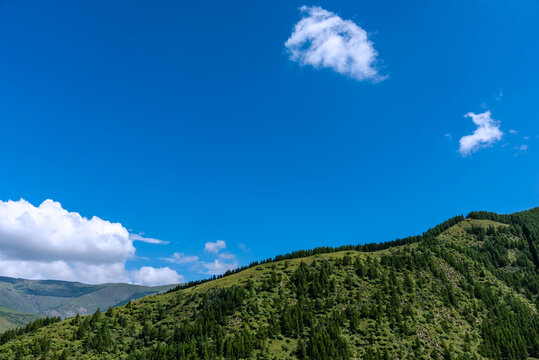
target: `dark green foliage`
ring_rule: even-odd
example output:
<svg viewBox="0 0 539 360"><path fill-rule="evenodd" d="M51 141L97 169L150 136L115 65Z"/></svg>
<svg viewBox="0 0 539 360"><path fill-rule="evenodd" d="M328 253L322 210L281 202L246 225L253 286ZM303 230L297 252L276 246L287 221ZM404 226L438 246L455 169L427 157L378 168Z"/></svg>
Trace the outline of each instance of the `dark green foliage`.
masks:
<svg viewBox="0 0 539 360"><path fill-rule="evenodd" d="M0 345L4 344L20 335L31 333L41 328L62 320L60 317L49 317L37 319L20 328L7 330L0 335Z"/></svg>
<svg viewBox="0 0 539 360"><path fill-rule="evenodd" d="M486 297L484 301L492 304L490 315L483 323L481 329L481 333L483 341L480 348L481 354L490 359L527 359L529 355L537 356L539 353L539 318L528 308L524 306L514 298L508 297L505 302L499 302L494 298L488 298L494 296L490 291L486 290L481 293Z"/></svg>
<svg viewBox="0 0 539 360"><path fill-rule="evenodd" d="M318 324L313 328L309 335L307 350L307 359L320 360L334 359L345 360L350 359L350 353L345 339L341 337L339 324L334 321L330 320L324 325Z"/></svg>

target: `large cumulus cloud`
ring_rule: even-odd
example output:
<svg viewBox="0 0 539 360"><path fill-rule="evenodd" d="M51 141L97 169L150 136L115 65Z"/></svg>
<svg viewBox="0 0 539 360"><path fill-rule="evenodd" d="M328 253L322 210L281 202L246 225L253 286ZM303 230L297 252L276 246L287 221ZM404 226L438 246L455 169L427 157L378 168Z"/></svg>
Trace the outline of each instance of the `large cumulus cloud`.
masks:
<svg viewBox="0 0 539 360"><path fill-rule="evenodd" d="M46 200L37 207L22 199L18 201L0 201L0 275L34 279L58 279L91 283L114 282L133 282L136 272L129 272L126 268L126 261L135 255L134 239L120 223L113 223L94 216L89 219L76 212L70 212L64 209L60 203L52 200ZM181 279L177 273L175 278L170 271L154 271L149 284L165 283L172 279ZM145 277L138 276L135 282L144 283ZM159 280L159 274L164 275ZM151 270L145 269L146 274Z"/></svg>
<svg viewBox="0 0 539 360"><path fill-rule="evenodd" d="M37 207L24 200L0 202L0 251L4 256L21 260L38 260L51 262L60 260L93 264L106 264L122 262L134 255L135 249L129 237L128 231L119 223L114 223L95 217L88 219L75 212L69 212L61 207L60 203L50 200L46 200Z"/></svg>

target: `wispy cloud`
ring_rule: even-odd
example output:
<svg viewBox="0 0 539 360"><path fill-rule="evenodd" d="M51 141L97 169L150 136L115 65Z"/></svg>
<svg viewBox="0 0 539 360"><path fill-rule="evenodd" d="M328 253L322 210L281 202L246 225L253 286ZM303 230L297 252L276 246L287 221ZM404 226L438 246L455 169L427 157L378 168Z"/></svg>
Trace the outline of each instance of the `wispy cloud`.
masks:
<svg viewBox="0 0 539 360"><path fill-rule="evenodd" d="M198 256L190 255L186 255L183 253L175 253L169 258L164 258L162 259L169 262L176 263L182 265L191 263L195 263L200 260Z"/></svg>
<svg viewBox="0 0 539 360"><path fill-rule="evenodd" d="M132 241L138 241L147 243L152 244L169 244L169 241L166 241L154 238L146 237L142 237L143 233L138 234L130 233L128 238Z"/></svg>
<svg viewBox="0 0 539 360"><path fill-rule="evenodd" d="M247 244L242 243L238 243L238 246L241 251L246 252L250 252L251 250L245 245Z"/></svg>
<svg viewBox="0 0 539 360"><path fill-rule="evenodd" d="M218 241L205 243L204 247L204 251L210 255L204 255L210 259L200 259L199 256L191 255L186 255L183 253L174 253L170 258L162 258L162 260L180 265L184 265L191 264L191 271L197 271L204 274L215 275L221 274L227 271L238 267L238 262L235 254L228 252L220 252L221 250L226 249L226 242L222 240L216 240Z"/></svg>
<svg viewBox="0 0 539 360"><path fill-rule="evenodd" d="M520 146L516 146L515 149L516 152L515 155L526 153L528 149L528 145L526 144L521 144Z"/></svg>
<svg viewBox="0 0 539 360"><path fill-rule="evenodd" d="M379 74L376 68L376 64L378 53L369 39L365 30L350 20L344 20L335 14L320 7L314 6L303 6L299 9L303 15L302 19L295 25L294 30L290 37L285 43L285 47L289 52L291 60L298 62L302 65L310 65L316 68L330 68L337 72L361 81L365 80L380 81L387 77Z"/></svg>
<svg viewBox="0 0 539 360"><path fill-rule="evenodd" d="M228 262L220 260L221 259L216 259L212 262L203 262L202 264L203 270L204 268L203 272L210 275L216 275L221 274L227 271L227 270L231 270L237 267L238 265L237 261L236 260Z"/></svg>
<svg viewBox="0 0 539 360"><path fill-rule="evenodd" d="M222 240L218 240L214 242L209 242L205 243L204 249L206 252L213 253L217 253L221 250L226 248L226 242Z"/></svg>
<svg viewBox="0 0 539 360"><path fill-rule="evenodd" d="M220 255L219 253L219 258L227 260L235 259L235 255L231 253L221 253Z"/></svg>
<svg viewBox="0 0 539 360"><path fill-rule="evenodd" d="M467 113L464 117L470 117L477 127L477 129L470 135L463 136L459 142L460 146L459 151L462 156L468 156L482 148L486 147L502 139L503 133L500 129L500 123L492 118L490 110L485 112L480 114L476 114L471 112Z"/></svg>

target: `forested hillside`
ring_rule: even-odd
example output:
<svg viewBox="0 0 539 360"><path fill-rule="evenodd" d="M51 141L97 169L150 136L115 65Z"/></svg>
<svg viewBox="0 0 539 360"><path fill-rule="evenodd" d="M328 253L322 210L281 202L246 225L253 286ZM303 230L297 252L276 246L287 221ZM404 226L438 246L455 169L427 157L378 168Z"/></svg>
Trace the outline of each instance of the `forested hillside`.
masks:
<svg viewBox="0 0 539 360"><path fill-rule="evenodd" d="M120 307L96 312L89 316L79 316L60 322L56 319L36 322L27 327L0 335L0 359L66 359L70 358L103 359L452 359L523 359L539 357L538 289L539 207L525 212L508 215L480 212L453 218L422 235L383 244L303 251L278 257L272 261L264 261L214 280L197 282L178 287L166 294L147 297Z"/></svg>

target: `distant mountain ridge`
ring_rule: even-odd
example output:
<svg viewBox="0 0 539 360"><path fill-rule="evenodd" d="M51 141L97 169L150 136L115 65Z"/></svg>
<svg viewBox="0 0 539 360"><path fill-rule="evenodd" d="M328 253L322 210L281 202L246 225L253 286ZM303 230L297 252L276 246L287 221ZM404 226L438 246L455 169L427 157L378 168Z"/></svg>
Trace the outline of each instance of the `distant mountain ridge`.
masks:
<svg viewBox="0 0 539 360"><path fill-rule="evenodd" d="M55 280L30 280L0 276L0 330L20 326L41 316L59 316L63 318L74 316L78 313L82 315L93 313L98 308L104 309L124 304L130 300L134 300L149 295L167 291L175 285L170 285L151 287L119 283L112 283L93 285L74 282Z"/></svg>

